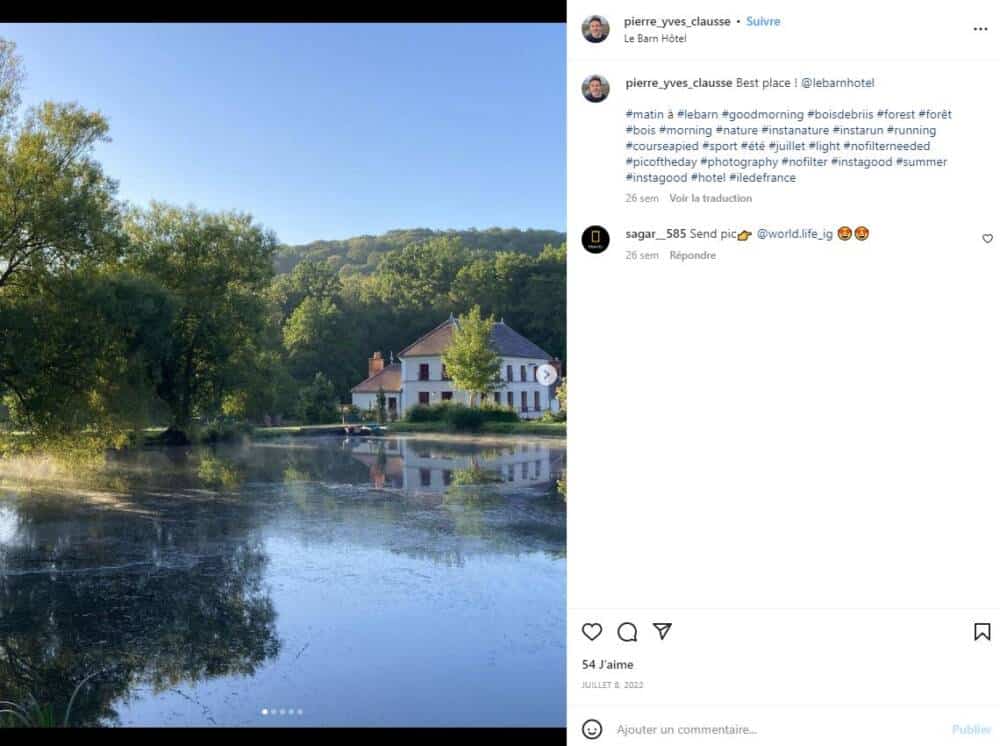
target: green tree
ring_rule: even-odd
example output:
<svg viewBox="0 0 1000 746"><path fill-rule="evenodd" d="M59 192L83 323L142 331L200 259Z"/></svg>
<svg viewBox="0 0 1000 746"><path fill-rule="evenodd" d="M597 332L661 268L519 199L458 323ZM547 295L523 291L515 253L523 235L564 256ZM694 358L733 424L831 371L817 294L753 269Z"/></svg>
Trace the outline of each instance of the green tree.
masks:
<svg viewBox="0 0 1000 746"><path fill-rule="evenodd" d="M502 360L490 343L492 329L495 321L492 316L483 318L477 304L466 314L460 317L449 344L442 354L442 360L456 386L471 393L481 401L499 386L499 374Z"/></svg>
<svg viewBox="0 0 1000 746"><path fill-rule="evenodd" d="M98 265L115 261L123 248L115 183L106 177L92 156L96 143L107 141L108 124L102 116L72 104L43 103L20 116L23 69L13 43L0 38L0 395L17 427L48 438L61 437L74 428L84 428L94 436L122 418L101 384L113 379L119 387L119 400L125 397L129 377L136 372L127 359L114 360L114 354L130 354L126 340L114 337L115 309L106 306L128 284L115 281L99 292L93 274ZM88 282L73 281L79 273L87 273Z"/></svg>
<svg viewBox="0 0 1000 746"><path fill-rule="evenodd" d="M322 372L338 391L345 392L358 381L357 372L359 361L364 357L356 338L356 328L331 299L309 296L302 301L285 323L283 329L283 343L288 355L289 370L295 378L303 382L310 381L316 372Z"/></svg>
<svg viewBox="0 0 1000 746"><path fill-rule="evenodd" d="M146 425L159 415L154 394L159 361L170 345L170 328L176 312L171 298L157 283L120 271L112 273L79 272L48 281L45 292L8 306L0 304L0 347L19 352L0 355L0 375L7 384L7 403L14 426L29 432L33 441L50 449L71 447L75 439L79 446L122 444L130 432Z"/></svg>
<svg viewBox="0 0 1000 746"><path fill-rule="evenodd" d="M153 202L148 210L131 210L125 226L130 242L128 265L141 275L155 279L171 293L177 309L170 336L171 345L160 360L155 389L170 411L170 432L185 437L196 417L211 418L221 413L224 402L236 392L249 389L258 377L270 316L266 292L273 274L273 258L277 243L274 234L253 223L251 216L237 213L212 214L191 208L183 209Z"/></svg>
<svg viewBox="0 0 1000 746"><path fill-rule="evenodd" d="M383 388L380 384L376 397L377 420L378 424L384 424L386 420L386 396Z"/></svg>
<svg viewBox="0 0 1000 746"><path fill-rule="evenodd" d="M305 299L310 297L314 298L332 300L336 299L340 293L341 283L336 271L330 263L310 260L299 263L290 273L277 276L272 283L270 293L281 309L283 323Z"/></svg>
<svg viewBox="0 0 1000 746"><path fill-rule="evenodd" d="M13 43L0 38L0 294L6 302L14 286L26 293L37 292L37 283L53 273L72 271L88 261L112 258L120 252L119 207L114 198L116 184L105 176L92 155L95 144L108 141L108 124L100 114L86 111L78 105L45 102L29 110L23 120L18 119L23 71Z"/></svg>
<svg viewBox="0 0 1000 746"><path fill-rule="evenodd" d="M323 424L337 421L340 417L340 403L334 386L322 373L317 372L312 382L308 385L300 389L298 413L301 420L308 424Z"/></svg>

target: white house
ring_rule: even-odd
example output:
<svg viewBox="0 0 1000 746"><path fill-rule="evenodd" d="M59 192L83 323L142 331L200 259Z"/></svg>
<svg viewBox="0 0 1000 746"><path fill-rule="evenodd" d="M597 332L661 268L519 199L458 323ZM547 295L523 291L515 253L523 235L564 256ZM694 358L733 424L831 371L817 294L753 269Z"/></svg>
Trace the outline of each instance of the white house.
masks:
<svg viewBox="0 0 1000 746"><path fill-rule="evenodd" d="M375 352L369 362L369 378L352 388L352 403L364 410L374 408L379 386L385 391L390 415L394 412L390 399L398 396L399 412L404 413L415 404L434 404L445 400L471 404L471 393L456 388L444 369L442 354L450 342L458 321L451 315L447 320L418 339L399 353L400 364L384 366L381 353ZM501 318L491 329L491 345L502 358L499 386L493 394L494 403L515 409L523 419L538 419L544 412L559 409L555 393L556 385L542 385L536 378L537 368L550 363L561 373L559 362L535 344L506 325Z"/></svg>
<svg viewBox="0 0 1000 746"><path fill-rule="evenodd" d="M366 411L376 409L379 389L385 394L387 413L390 419L396 419L401 410L400 405L402 392L401 385L401 365L397 363L386 364L380 352L375 352L368 362L369 377L352 389L352 403L360 409Z"/></svg>

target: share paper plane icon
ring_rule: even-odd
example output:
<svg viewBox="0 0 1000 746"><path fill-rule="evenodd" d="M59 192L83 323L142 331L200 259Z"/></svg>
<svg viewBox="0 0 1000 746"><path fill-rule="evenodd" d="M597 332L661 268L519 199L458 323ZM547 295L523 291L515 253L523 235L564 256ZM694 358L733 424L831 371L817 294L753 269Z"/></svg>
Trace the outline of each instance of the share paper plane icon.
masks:
<svg viewBox="0 0 1000 746"><path fill-rule="evenodd" d="M654 622L653 625L659 634L661 640L665 639L666 636L672 626L672 623L666 622Z"/></svg>

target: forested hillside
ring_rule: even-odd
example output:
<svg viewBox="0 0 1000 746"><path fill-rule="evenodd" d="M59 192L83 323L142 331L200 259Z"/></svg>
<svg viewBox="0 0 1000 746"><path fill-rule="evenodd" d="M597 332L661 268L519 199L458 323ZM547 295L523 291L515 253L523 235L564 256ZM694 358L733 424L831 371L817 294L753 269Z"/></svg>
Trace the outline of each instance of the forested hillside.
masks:
<svg viewBox="0 0 1000 746"><path fill-rule="evenodd" d="M381 258L390 251L425 242L433 238L456 238L463 246L490 251L513 251L536 256L546 244L558 245L565 240L565 235L556 231L494 227L484 230L471 229L439 231L423 228L393 230L377 236L363 235L341 240L318 240L304 245L282 245L275 260L277 273L289 272L302 260L324 260L334 270L343 273L359 272L365 275L373 272Z"/></svg>

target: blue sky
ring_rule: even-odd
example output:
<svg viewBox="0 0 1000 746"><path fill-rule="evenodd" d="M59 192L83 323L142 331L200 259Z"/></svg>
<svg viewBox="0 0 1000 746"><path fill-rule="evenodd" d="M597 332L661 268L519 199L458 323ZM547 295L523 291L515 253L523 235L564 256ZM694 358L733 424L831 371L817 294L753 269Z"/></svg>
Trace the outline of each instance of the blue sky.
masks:
<svg viewBox="0 0 1000 746"><path fill-rule="evenodd" d="M531 227L565 230L565 39L563 25L237 24L116 24L40 25L0 24L0 36L16 41L27 75L23 101L74 101L109 117L112 141L96 151L108 174L120 182L119 197L140 205L156 200L213 210L236 209L250 213L287 243L339 238L397 228Z"/></svg>

